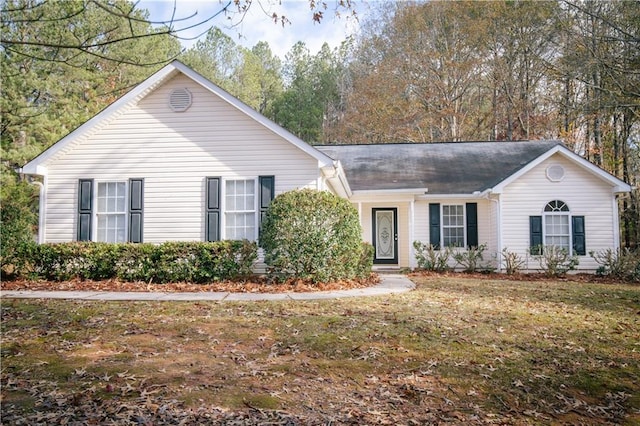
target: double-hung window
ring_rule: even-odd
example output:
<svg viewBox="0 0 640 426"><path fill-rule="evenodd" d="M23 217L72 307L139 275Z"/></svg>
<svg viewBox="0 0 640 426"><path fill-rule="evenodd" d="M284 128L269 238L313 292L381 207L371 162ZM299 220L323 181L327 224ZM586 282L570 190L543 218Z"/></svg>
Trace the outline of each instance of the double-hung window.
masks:
<svg viewBox="0 0 640 426"><path fill-rule="evenodd" d="M581 215L572 215L568 205L564 202L560 200L553 200L546 204L540 216L529 216L530 236L530 252L535 255L542 254L543 247L557 247L564 250L571 255L577 255L582 256L586 255L586 238L585 217Z"/></svg>
<svg viewBox="0 0 640 426"><path fill-rule="evenodd" d="M478 246L478 210L477 203L451 204L429 203L429 240L431 245L438 249L441 247L457 247L461 248Z"/></svg>
<svg viewBox="0 0 640 426"><path fill-rule="evenodd" d="M231 240L240 240L244 239L251 240L256 240L256 226L257 222L256 205L256 183L254 179L247 180L225 180L225 238Z"/></svg>
<svg viewBox="0 0 640 426"><path fill-rule="evenodd" d="M544 224L544 246L554 246L566 250L569 254L570 250L571 233L570 226L570 215L568 206L563 201L555 200L548 203L545 207L543 216Z"/></svg>
<svg viewBox="0 0 640 426"><path fill-rule="evenodd" d="M132 178L124 181L94 181L94 179L80 179L78 184L77 241L96 241L113 243L130 242L139 243L143 241L144 178Z"/></svg>
<svg viewBox="0 0 640 426"><path fill-rule="evenodd" d="M127 203L127 186L126 182L97 182L97 208L96 212L97 224L97 241L114 243L121 242L125 242L127 237L126 233Z"/></svg>
<svg viewBox="0 0 640 426"><path fill-rule="evenodd" d="M255 179L224 179L220 177L207 177L205 181L206 188L205 195L205 241L217 241L221 239L232 240L239 240L246 239L254 242L258 236L259 223L274 197L275 183L275 176L259 176Z"/></svg>
<svg viewBox="0 0 640 426"><path fill-rule="evenodd" d="M464 205L442 205L442 229L443 245L446 247L465 247L465 220Z"/></svg>

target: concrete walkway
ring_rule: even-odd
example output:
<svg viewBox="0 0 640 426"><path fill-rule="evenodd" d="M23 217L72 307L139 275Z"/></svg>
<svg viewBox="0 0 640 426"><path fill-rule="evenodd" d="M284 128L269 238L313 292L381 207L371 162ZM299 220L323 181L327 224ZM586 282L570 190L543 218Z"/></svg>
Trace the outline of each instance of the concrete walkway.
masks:
<svg viewBox="0 0 640 426"><path fill-rule="evenodd" d="M358 289L314 292L264 293L199 292L180 293L176 292L113 292L91 291L0 291L0 299L44 298L49 299L61 299L113 301L248 301L269 300L273 301L290 300L314 300L385 295L406 292L414 289L415 285L403 275L395 274L381 274L381 283L372 287Z"/></svg>

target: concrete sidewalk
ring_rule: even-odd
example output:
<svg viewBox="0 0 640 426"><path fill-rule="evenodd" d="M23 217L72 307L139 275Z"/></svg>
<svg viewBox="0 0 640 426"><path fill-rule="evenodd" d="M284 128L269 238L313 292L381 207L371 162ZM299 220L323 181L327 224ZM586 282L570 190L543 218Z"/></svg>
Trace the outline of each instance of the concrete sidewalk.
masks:
<svg viewBox="0 0 640 426"><path fill-rule="evenodd" d="M410 280L403 275L395 274L383 274L378 285L371 287L358 289L314 292L266 293L199 292L180 293L176 292L112 292L90 291L0 291L0 299L38 298L55 299L91 300L112 301L249 301L270 300L274 301L285 300L313 300L373 296L401 293L412 290L416 287Z"/></svg>

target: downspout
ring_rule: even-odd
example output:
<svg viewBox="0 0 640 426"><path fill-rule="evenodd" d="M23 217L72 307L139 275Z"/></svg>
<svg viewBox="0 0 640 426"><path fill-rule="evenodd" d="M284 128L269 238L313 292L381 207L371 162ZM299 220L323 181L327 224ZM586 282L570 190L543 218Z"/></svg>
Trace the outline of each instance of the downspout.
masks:
<svg viewBox="0 0 640 426"><path fill-rule="evenodd" d="M618 197L615 193L612 201L613 217L613 222L614 220L613 227L614 227L613 232L613 237L614 247L611 248L614 250L621 250L620 239L620 223L619 216Z"/></svg>
<svg viewBox="0 0 640 426"><path fill-rule="evenodd" d="M43 183L38 181L32 180L34 181L29 181L30 184L38 186L39 190L39 199L38 222L38 230L37 243L41 245L44 241L45 229L45 216L44 212L45 206L45 187Z"/></svg>
<svg viewBox="0 0 640 426"><path fill-rule="evenodd" d="M497 230L497 272L502 272L502 248L502 234L501 230L502 218L501 204L500 202L499 193L497 199L490 198L491 191L487 189L482 195L482 197L492 202L496 203L497 215L496 232Z"/></svg>

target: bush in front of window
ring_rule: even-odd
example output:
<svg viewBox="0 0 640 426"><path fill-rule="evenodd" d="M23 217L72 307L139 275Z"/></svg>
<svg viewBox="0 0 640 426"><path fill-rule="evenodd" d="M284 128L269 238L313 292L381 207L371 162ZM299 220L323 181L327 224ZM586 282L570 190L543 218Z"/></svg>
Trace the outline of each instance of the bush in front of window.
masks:
<svg viewBox="0 0 640 426"><path fill-rule="evenodd" d="M467 250L456 252L452 255L457 264L462 267L464 272L473 273L480 271L487 272L496 269L488 262L484 263L484 252L486 251L487 245L482 243L481 245L468 248Z"/></svg>
<svg viewBox="0 0 640 426"><path fill-rule="evenodd" d="M30 278L57 281L76 279L100 280L116 278L125 281L140 281L158 283L181 282L204 283L237 278L251 274L251 268L257 257L257 244L246 241L193 242L169 242L157 245L153 244L78 242L37 245L24 256L23 263L29 267L22 268Z"/></svg>
<svg viewBox="0 0 640 426"><path fill-rule="evenodd" d="M430 244L425 244L419 241L414 241L413 246L418 268L435 272L444 272L451 269L448 263L453 253L452 248L447 246L443 249L439 249Z"/></svg>
<svg viewBox="0 0 640 426"><path fill-rule="evenodd" d="M260 236L260 245L265 251L265 259L269 275L280 281L291 278L302 279L317 283L322 283L345 279L352 279L368 276L371 270L372 252L362 241L362 232L357 211L350 202L326 191L317 191L309 189L301 189L287 192L279 195L271 202L263 221Z"/></svg>
<svg viewBox="0 0 640 426"><path fill-rule="evenodd" d="M547 245L543 246L531 247L530 254L537 259L541 268L546 275L550 277L557 277L565 275L568 271L576 269L579 263L579 257L570 255L568 251L561 247L553 245Z"/></svg>

